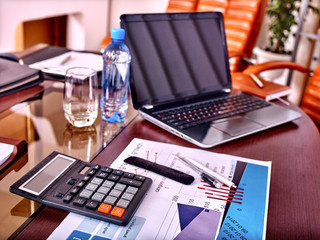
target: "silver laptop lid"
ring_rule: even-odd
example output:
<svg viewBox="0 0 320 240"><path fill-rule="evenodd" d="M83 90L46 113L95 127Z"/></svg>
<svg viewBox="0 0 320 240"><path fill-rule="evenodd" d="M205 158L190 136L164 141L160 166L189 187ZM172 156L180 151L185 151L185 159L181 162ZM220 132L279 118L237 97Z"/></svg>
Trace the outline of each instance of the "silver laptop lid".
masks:
<svg viewBox="0 0 320 240"><path fill-rule="evenodd" d="M121 16L121 27L126 30L126 42L132 54L131 76L130 85L134 108L138 109L146 105L155 105L197 98L202 98L206 96L211 96L222 93L230 92L231 88L231 81L228 58L223 17L221 13L213 12L195 12L191 13L138 14L129 14Z"/></svg>

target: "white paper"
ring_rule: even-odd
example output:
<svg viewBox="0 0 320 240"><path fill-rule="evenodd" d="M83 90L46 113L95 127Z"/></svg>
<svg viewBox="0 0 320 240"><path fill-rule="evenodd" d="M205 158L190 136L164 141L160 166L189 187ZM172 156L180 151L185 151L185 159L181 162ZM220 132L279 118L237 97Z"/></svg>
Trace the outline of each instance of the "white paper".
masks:
<svg viewBox="0 0 320 240"><path fill-rule="evenodd" d="M195 159L215 171L223 175L231 180L238 161L266 166L269 169L268 174L270 177L270 172L271 162L266 162L242 158L234 156L214 153L203 150L189 148L168 144L138 139L134 139L112 164L111 167L117 169L149 177L154 180L147 194L135 215L127 226L120 226L70 213L48 239L69 239L81 238L94 239L95 236L102 239L185 239L182 229L181 222L180 207L205 209L209 213L209 217L214 216L215 224L211 221L204 221L197 217L192 221L201 221L195 223L199 232L199 225L203 225L210 224L209 231L201 231L196 234L203 234L206 236L198 239L206 239L211 234L211 239L216 239L220 227L230 191L226 186L221 189L213 188L202 182L200 176L179 160L175 158L175 154L179 153L180 155ZM185 185L138 167L132 166L122 161L129 156L137 156L181 171L195 176L195 181L189 185ZM265 236L266 219L265 215L263 227ZM267 213L267 205L263 215ZM268 189L270 179L268 179Z"/></svg>
<svg viewBox="0 0 320 240"><path fill-rule="evenodd" d="M14 145L4 143L0 143L0 165L1 165L10 157L13 152L14 148Z"/></svg>
<svg viewBox="0 0 320 240"><path fill-rule="evenodd" d="M49 59L48 59L29 65L29 67L36 69L42 70L44 72L56 74L65 75L66 70L72 67L84 67L91 68L97 71L102 71L103 65L102 56L98 54L77 52L71 51Z"/></svg>

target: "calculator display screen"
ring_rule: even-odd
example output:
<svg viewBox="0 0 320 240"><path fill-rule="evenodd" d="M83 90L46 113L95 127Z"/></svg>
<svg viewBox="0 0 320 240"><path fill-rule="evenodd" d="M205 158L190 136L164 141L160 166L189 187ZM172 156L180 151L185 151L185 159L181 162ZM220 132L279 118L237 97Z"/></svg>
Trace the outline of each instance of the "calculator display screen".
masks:
<svg viewBox="0 0 320 240"><path fill-rule="evenodd" d="M60 155L57 155L56 157L49 162L32 177L29 180L19 187L21 189L36 195L39 195L43 191L56 179L66 170L67 170L70 165L77 160Z"/></svg>

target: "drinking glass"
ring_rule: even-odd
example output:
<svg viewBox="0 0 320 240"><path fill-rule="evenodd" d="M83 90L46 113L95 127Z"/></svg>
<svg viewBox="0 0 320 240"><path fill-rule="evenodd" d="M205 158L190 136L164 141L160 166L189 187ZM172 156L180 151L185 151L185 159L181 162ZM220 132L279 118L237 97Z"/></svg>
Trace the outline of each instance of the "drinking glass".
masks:
<svg viewBox="0 0 320 240"><path fill-rule="evenodd" d="M76 127L82 127L91 126L97 118L98 114L98 102L99 94L98 96L97 76L97 72L92 69L84 67L74 67L66 70L66 76L65 80L64 91L63 104L64 114L69 123Z"/></svg>

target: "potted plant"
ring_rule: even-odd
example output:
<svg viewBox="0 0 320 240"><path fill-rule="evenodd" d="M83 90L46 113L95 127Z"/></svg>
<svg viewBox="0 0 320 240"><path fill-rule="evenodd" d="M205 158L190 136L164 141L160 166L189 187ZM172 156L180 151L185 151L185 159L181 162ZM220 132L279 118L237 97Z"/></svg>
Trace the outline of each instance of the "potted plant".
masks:
<svg viewBox="0 0 320 240"><path fill-rule="evenodd" d="M290 54L292 53L285 48L287 40L292 33L294 26L298 25L297 18L299 17L299 13L301 2L301 0L270 0L267 8L266 13L270 19L269 30L269 45L265 49L257 48L254 49L254 52L257 56L257 62L263 62L275 60L283 60L288 61L291 59ZM312 0L308 4L308 10L314 13L319 13L319 9L311 5ZM279 70L275 71L271 71L276 75L279 75ZM272 76L269 78L273 78L276 76Z"/></svg>
<svg viewBox="0 0 320 240"><path fill-rule="evenodd" d="M298 16L299 11L301 3L301 0L271 0L267 8L267 14L270 18L271 22L269 26L270 34L269 40L270 46L270 51L277 53L287 53L285 48L285 44L289 37L292 31L292 27L298 24L296 20L296 16ZM308 3L308 9L317 14L319 13L319 9L311 5L312 0Z"/></svg>

